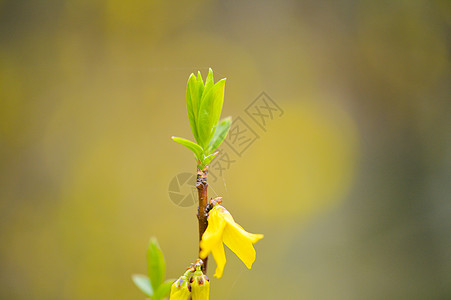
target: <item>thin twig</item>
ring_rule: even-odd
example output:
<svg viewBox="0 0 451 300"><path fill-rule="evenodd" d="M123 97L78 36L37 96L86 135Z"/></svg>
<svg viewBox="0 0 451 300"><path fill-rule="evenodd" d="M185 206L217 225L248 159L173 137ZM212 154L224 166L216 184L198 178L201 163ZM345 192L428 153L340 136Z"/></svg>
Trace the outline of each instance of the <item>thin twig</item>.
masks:
<svg viewBox="0 0 451 300"><path fill-rule="evenodd" d="M206 209L209 201L208 200L207 190L208 188L207 178L208 172L208 165L202 170L198 169L197 173L197 177L196 186L198 193L199 204L197 216L199 225L199 242L200 242L204 233L207 228L208 224L207 215ZM203 273L206 274L207 268L208 256L203 259L203 263L202 268ZM199 255L201 249L199 244Z"/></svg>

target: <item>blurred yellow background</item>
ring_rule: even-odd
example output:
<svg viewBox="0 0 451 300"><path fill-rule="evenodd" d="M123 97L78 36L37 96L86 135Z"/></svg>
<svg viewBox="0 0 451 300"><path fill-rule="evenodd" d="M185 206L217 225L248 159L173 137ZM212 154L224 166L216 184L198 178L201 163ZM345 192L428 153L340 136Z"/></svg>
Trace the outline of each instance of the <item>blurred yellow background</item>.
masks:
<svg viewBox="0 0 451 300"><path fill-rule="evenodd" d="M266 234L256 246L257 260L249 271L230 250L226 253L228 260L223 279L212 278L211 299L451 299L451 205L450 200L451 156L450 48L451 2L446 0L376 1L154 1L0 0L0 299L144 299L131 280L131 273L146 273L145 252L150 235L157 237L166 256L167 278L177 278L197 256L197 232L196 206L181 207L170 200L167 186L177 174L196 171L192 153L170 140L172 134L192 139L185 106L185 89L189 73L200 71L205 75L211 66L217 79L227 77L223 115L243 119L259 137L241 156L235 155L233 163L215 180L210 179L210 196L222 195L225 205L247 231ZM261 127L246 113L246 109L263 91L284 111ZM209 276L213 274L214 263L211 258Z"/></svg>

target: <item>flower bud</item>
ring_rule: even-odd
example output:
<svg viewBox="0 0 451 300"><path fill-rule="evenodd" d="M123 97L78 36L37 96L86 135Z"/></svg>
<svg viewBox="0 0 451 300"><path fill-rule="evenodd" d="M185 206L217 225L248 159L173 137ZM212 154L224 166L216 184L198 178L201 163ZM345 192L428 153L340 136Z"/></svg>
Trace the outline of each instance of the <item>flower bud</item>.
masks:
<svg viewBox="0 0 451 300"><path fill-rule="evenodd" d="M188 276L190 272L191 271L187 271L187 272L172 284L171 288L170 299L173 300L189 300L191 295L189 281Z"/></svg>
<svg viewBox="0 0 451 300"><path fill-rule="evenodd" d="M210 285L208 277L201 272L201 266L197 264L196 269L191 279L191 284L192 300L208 300L209 298Z"/></svg>

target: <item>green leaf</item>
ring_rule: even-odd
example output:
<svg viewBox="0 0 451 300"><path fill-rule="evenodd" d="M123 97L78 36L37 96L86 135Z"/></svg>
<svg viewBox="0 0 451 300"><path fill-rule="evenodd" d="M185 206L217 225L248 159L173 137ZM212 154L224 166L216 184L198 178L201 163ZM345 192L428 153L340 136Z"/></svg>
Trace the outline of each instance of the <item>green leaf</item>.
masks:
<svg viewBox="0 0 451 300"><path fill-rule="evenodd" d="M202 95L203 92L205 87L200 71L198 71L197 78L197 82L199 90L199 94Z"/></svg>
<svg viewBox="0 0 451 300"><path fill-rule="evenodd" d="M151 286L155 292L159 287L163 281L165 276L165 261L163 255L156 238L151 238L149 244L147 252L148 275L150 280Z"/></svg>
<svg viewBox="0 0 451 300"><path fill-rule="evenodd" d="M214 134L209 144L208 153L206 154L209 154L216 150L219 147L226 137L228 133L231 126L232 121L232 117L227 117L220 121L217 126Z"/></svg>
<svg viewBox="0 0 451 300"><path fill-rule="evenodd" d="M211 68L209 68L209 70L208 74L206 78L205 84L205 88L206 90L211 88L212 86L213 88L214 82L213 72Z"/></svg>
<svg viewBox="0 0 451 300"><path fill-rule="evenodd" d="M196 121L199 108L199 104L201 95L201 93L199 93L198 82L195 75L191 74L188 81L187 85L186 96L186 102L189 121L192 132L195 139L199 143L197 126ZM203 87L203 82L202 85Z"/></svg>
<svg viewBox="0 0 451 300"><path fill-rule="evenodd" d="M206 166L210 164L213 160L219 153L220 152L216 152L212 154L211 154L204 158L205 159L201 162L203 163L202 169Z"/></svg>
<svg viewBox="0 0 451 300"><path fill-rule="evenodd" d="M175 136L171 137L174 141L183 145L187 148L194 152L195 155L197 160L200 160L203 156L203 151L202 147L195 143L186 139L178 137L173 137Z"/></svg>
<svg viewBox="0 0 451 300"><path fill-rule="evenodd" d="M147 276L138 274L134 274L133 276L132 274L132 279L135 284L143 293L149 297L153 298L153 290L149 279Z"/></svg>
<svg viewBox="0 0 451 300"><path fill-rule="evenodd" d="M224 99L224 94L225 80L227 79L222 79L215 84L212 88L208 90L206 89L203 94L199 111L199 114L197 118L197 127L199 140L198 142L203 149L207 149L207 147L213 135L221 113Z"/></svg>
<svg viewBox="0 0 451 300"><path fill-rule="evenodd" d="M155 293L153 299L156 300L163 299L169 295L171 288L172 285L175 280L176 279L168 279L170 280L166 280L164 283L163 282Z"/></svg>
<svg viewBox="0 0 451 300"><path fill-rule="evenodd" d="M201 74L198 70L197 81L197 91L195 95L198 97L197 100L197 109L194 113L197 121L198 112L199 114L200 105L203 93L205 91L205 87L202 78Z"/></svg>

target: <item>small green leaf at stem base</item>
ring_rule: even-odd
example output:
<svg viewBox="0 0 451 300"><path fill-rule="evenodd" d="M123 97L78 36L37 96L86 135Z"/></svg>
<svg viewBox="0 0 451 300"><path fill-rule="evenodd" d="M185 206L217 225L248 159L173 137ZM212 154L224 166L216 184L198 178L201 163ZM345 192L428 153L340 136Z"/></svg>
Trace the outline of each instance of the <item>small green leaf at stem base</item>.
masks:
<svg viewBox="0 0 451 300"><path fill-rule="evenodd" d="M149 297L153 298L153 290L149 279L147 276L139 274L134 274L133 276L132 274L132 279L135 284L143 293Z"/></svg>
<svg viewBox="0 0 451 300"><path fill-rule="evenodd" d="M169 295L170 293L171 287L175 279L169 279L162 283L158 289L155 293L153 298L151 299L155 300L158 300L163 299Z"/></svg>
<svg viewBox="0 0 451 300"><path fill-rule="evenodd" d="M165 275L165 262L163 254L156 239L151 237L149 244L147 252L147 256L148 274L152 288L155 292L163 282Z"/></svg>

